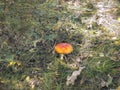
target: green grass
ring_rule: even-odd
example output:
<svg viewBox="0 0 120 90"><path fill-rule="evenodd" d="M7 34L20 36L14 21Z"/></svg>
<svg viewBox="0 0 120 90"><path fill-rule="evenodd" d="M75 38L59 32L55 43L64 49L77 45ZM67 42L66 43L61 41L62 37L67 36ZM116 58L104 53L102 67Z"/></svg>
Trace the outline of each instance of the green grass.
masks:
<svg viewBox="0 0 120 90"><path fill-rule="evenodd" d="M97 10L94 6L99 1L92 2L89 0L77 0L82 2L80 4L80 8L75 9L76 6L71 9L72 4L71 6L67 5L67 0L60 0L65 2L61 2L60 1L61 5L57 5L59 0L41 0L32 0L33 2L29 0L1 0L0 3L0 90L105 90L116 89L120 84L120 36L115 36L106 31L111 28L107 27L101 25L97 25L97 21L92 21L93 17ZM59 54L54 51L54 46L60 42L65 42L70 43L73 47L73 51L71 54L65 55L64 60L60 60ZM85 67L75 81L74 85L66 85L67 76L70 76L73 72L79 68L79 64L80 65ZM119 5L117 7L113 7L117 12L111 16L115 18L119 17L120 8ZM119 30L119 26L114 25L110 25L114 27L114 28ZM90 19L88 23L83 20L88 20L86 19ZM70 64L76 64L76 66L70 66ZM97 16L95 20L101 19ZM102 87L101 83L107 85ZM80 62L76 61L80 59ZM112 11L112 8L109 10ZM108 13L110 14L108 9Z"/></svg>

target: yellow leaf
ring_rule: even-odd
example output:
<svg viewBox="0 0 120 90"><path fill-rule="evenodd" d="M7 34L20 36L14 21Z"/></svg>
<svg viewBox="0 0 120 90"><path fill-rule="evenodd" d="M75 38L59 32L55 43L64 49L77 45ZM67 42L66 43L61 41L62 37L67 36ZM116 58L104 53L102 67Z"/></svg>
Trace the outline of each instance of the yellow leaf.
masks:
<svg viewBox="0 0 120 90"><path fill-rule="evenodd" d="M39 68L35 67L35 68L32 69L34 70L41 70L41 68Z"/></svg>
<svg viewBox="0 0 120 90"><path fill-rule="evenodd" d="M7 45L9 44L5 41L4 40L3 45Z"/></svg>
<svg viewBox="0 0 120 90"><path fill-rule="evenodd" d="M27 76L25 80L28 82L30 81L30 76Z"/></svg>
<svg viewBox="0 0 120 90"><path fill-rule="evenodd" d="M21 62L17 61L10 61L8 65L8 66L12 66L16 65L21 66Z"/></svg>
<svg viewBox="0 0 120 90"><path fill-rule="evenodd" d="M120 21L120 17L119 16L117 20Z"/></svg>
<svg viewBox="0 0 120 90"><path fill-rule="evenodd" d="M118 40L116 41L114 41L115 46L116 45L120 45L120 41Z"/></svg>
<svg viewBox="0 0 120 90"><path fill-rule="evenodd" d="M116 35L113 33L109 33L108 36L110 37L114 37Z"/></svg>
<svg viewBox="0 0 120 90"><path fill-rule="evenodd" d="M104 53L99 53L100 58L101 57L104 57Z"/></svg>
<svg viewBox="0 0 120 90"><path fill-rule="evenodd" d="M45 79L41 77L40 80L44 80Z"/></svg>
<svg viewBox="0 0 120 90"><path fill-rule="evenodd" d="M11 61L11 63L10 61L8 66L12 66L16 64L16 62L15 61Z"/></svg>
<svg viewBox="0 0 120 90"><path fill-rule="evenodd" d="M18 61L16 62L18 66L21 66L21 62Z"/></svg>
<svg viewBox="0 0 120 90"><path fill-rule="evenodd" d="M35 48L30 49L29 52L31 52L31 53L36 51L34 49Z"/></svg>
<svg viewBox="0 0 120 90"><path fill-rule="evenodd" d="M4 47L9 45L8 44L6 41L4 41L1 46L2 49Z"/></svg>

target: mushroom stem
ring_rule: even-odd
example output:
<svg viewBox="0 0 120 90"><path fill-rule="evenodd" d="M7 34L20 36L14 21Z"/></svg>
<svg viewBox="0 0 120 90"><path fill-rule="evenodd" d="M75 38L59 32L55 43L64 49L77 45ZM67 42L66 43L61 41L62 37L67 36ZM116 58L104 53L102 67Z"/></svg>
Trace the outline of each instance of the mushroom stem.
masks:
<svg viewBox="0 0 120 90"><path fill-rule="evenodd" d="M63 60L64 54L60 54L60 59Z"/></svg>

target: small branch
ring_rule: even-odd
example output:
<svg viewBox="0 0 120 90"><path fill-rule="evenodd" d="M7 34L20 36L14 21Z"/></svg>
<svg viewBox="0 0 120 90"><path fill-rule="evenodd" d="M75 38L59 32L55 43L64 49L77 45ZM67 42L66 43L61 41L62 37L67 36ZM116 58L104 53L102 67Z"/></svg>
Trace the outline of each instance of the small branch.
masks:
<svg viewBox="0 0 120 90"><path fill-rule="evenodd" d="M76 78L77 80L78 74L79 76L81 72L85 67L86 66L81 67L80 65L78 72L77 70L73 72L71 76L67 76L66 86L67 84L67 86L71 84L72 85L74 85Z"/></svg>

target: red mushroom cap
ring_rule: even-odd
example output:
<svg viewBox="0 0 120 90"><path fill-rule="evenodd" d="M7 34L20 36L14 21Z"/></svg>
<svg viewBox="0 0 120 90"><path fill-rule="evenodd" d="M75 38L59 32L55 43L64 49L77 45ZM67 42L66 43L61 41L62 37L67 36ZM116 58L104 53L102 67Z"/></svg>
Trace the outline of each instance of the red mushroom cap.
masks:
<svg viewBox="0 0 120 90"><path fill-rule="evenodd" d="M68 54L72 52L73 50L72 46L68 43L60 43L54 46L56 47L54 49L57 53L62 54Z"/></svg>

